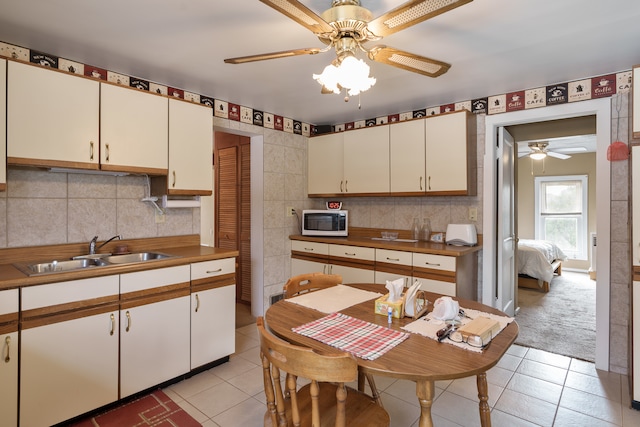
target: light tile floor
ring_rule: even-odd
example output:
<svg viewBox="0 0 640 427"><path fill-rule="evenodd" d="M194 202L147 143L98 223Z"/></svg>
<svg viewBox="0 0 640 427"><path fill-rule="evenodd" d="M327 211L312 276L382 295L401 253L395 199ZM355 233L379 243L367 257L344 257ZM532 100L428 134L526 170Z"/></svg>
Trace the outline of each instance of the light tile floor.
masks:
<svg viewBox="0 0 640 427"><path fill-rule="evenodd" d="M610 426L640 427L640 412L630 408L628 377L614 373L597 371L591 363L534 349L514 345L495 367L488 372L489 394L493 427L548 426L573 427ZM168 387L164 391L205 427L258 427L263 425L263 416L266 409L260 368L257 330L253 324L236 329L236 352L228 362ZM463 379L436 382L436 398L432 408L435 427L480 426L475 376ZM383 404L390 414L392 427L418 427L419 407L415 392L415 384L409 381L377 377L376 382L382 394Z"/></svg>

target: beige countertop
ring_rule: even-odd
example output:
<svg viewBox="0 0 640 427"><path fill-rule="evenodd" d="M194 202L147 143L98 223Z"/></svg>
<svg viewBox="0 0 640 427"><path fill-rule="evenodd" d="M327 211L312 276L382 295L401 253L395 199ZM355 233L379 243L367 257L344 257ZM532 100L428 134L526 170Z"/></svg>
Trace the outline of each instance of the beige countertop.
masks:
<svg viewBox="0 0 640 427"><path fill-rule="evenodd" d="M200 246L198 235L186 236L116 241L105 246L100 252L107 252L116 245L128 244L130 252L139 252L150 251L161 252L174 257L137 263L93 267L72 271L33 275L28 276L14 265L19 264L46 261L68 259L76 255L82 255L86 244L77 244L42 246L27 248L4 249L0 250L0 291L10 289L56 282L125 273L180 265L239 256L238 251L212 247Z"/></svg>

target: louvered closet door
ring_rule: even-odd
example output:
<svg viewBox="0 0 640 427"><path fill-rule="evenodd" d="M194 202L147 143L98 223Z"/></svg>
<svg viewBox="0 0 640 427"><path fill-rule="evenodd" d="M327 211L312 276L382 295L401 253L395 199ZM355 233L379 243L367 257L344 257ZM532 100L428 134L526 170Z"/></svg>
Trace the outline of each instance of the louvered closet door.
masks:
<svg viewBox="0 0 640 427"><path fill-rule="evenodd" d="M250 207L250 139L242 136L215 132L216 210L216 247L240 251L239 267L236 271L236 297L237 301L251 302L251 271L250 232L251 228Z"/></svg>

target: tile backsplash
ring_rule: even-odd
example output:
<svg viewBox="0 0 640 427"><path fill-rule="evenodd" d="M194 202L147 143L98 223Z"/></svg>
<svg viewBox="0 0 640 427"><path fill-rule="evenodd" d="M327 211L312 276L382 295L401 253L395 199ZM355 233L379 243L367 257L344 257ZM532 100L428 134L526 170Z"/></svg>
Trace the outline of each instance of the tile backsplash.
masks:
<svg viewBox="0 0 640 427"><path fill-rule="evenodd" d="M56 173L32 169L10 168L7 172L7 192L0 192L0 248L18 247L83 242L89 242L96 234L101 242L119 233L125 239L195 234L200 232L200 208L167 209L162 223L156 223L156 209L151 205L140 200L149 193L146 176L117 176L74 173Z"/></svg>

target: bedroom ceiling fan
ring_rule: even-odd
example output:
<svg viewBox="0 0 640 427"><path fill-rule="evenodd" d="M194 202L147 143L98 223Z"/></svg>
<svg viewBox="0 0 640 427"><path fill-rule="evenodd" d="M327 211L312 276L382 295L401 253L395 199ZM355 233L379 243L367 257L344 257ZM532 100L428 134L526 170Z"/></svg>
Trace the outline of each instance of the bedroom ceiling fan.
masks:
<svg viewBox="0 0 640 427"><path fill-rule="evenodd" d="M518 152L518 157L522 157L526 155L535 160L541 160L548 156L564 160L569 158L572 156L555 151L552 151L547 149L549 143L546 141L538 141L534 142L529 142L528 145L529 151Z"/></svg>
<svg viewBox="0 0 640 427"><path fill-rule="evenodd" d="M356 95L370 88L375 82L375 78L369 76L369 66L355 55L362 50L370 60L383 63L409 71L431 77L436 77L448 71L450 64L383 45L377 45L367 48L365 44L378 40L443 13L468 3L473 0L412 0L405 3L375 19L370 11L360 5L360 0L332 0L331 7L319 16L297 0L259 0L312 31L326 47L322 48L306 48L225 59L224 63L237 64L301 55L314 55L335 48L337 58L319 75L314 74L314 78L322 85L322 93L339 93L344 89L351 95Z"/></svg>

